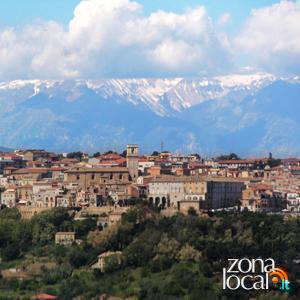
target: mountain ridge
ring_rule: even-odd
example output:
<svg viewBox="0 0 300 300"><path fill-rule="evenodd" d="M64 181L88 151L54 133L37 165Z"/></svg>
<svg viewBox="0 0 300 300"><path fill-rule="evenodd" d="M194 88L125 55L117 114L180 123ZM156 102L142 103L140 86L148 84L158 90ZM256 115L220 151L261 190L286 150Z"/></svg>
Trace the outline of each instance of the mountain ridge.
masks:
<svg viewBox="0 0 300 300"><path fill-rule="evenodd" d="M210 78L111 79L105 80L20 80L0 83L0 127L6 129L0 133L0 144L16 147L42 147L54 150L74 150L78 149L90 151L112 148L119 149L129 142L137 142L147 151L158 148L162 140L169 150L184 152L199 152L207 154L223 153L227 151L232 151L249 154L267 153L272 150L281 155L300 153L300 142L295 141L300 131L300 118L291 107L299 107L300 83L299 77L282 78L266 73L254 73L256 74L219 76ZM285 128L289 128L294 136L287 136ZM284 106L284 99L288 94L288 106ZM243 137L248 134L248 140ZM270 106L264 104L266 100ZM280 109L276 109L277 102Z"/></svg>

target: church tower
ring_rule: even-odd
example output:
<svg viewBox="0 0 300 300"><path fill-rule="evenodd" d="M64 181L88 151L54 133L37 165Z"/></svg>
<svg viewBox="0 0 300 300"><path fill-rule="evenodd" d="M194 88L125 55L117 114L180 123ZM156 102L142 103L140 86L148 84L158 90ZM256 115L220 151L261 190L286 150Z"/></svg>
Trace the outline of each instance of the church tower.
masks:
<svg viewBox="0 0 300 300"><path fill-rule="evenodd" d="M264 180L262 181L266 182L269 182L271 179L271 169L269 165L267 165L264 169Z"/></svg>
<svg viewBox="0 0 300 300"><path fill-rule="evenodd" d="M129 171L129 173L133 181L137 181L136 180L138 176L138 164L139 160L138 151L138 145L130 144L131 145L127 145L127 167Z"/></svg>

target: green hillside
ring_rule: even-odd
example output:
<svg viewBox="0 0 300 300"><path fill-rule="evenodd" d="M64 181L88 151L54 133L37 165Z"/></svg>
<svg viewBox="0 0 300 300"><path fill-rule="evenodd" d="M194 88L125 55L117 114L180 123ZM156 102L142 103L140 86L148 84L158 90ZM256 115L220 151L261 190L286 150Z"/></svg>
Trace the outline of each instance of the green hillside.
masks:
<svg viewBox="0 0 300 300"><path fill-rule="evenodd" d="M114 296L126 299L246 299L253 297L259 299L299 299L300 266L294 261L300 258L300 220L294 219L285 220L280 216L247 213L239 214L220 214L204 217L197 216L193 210L186 216L179 214L169 218L163 217L154 209L144 204L139 204L124 215L121 222L104 229L97 227L96 220L91 218L75 222L71 213L63 209L56 209L36 215L30 220L22 220L16 209L4 209L0 211L0 229L1 271L16 268L22 270L24 276L23 280L1 277L0 282L0 299L28 299L36 293L48 293L57 295L63 299L72 299L77 296L87 300L100 295ZM224 292L222 288L222 268L227 266L227 259L232 257L271 258L287 269L292 287L289 294L275 291L262 292L240 291ZM61 246L54 243L54 236L57 231L76 231L76 238L83 240L80 245ZM91 268L97 259L98 255L107 251L122 251L120 262L113 256L107 260L103 272Z"/></svg>

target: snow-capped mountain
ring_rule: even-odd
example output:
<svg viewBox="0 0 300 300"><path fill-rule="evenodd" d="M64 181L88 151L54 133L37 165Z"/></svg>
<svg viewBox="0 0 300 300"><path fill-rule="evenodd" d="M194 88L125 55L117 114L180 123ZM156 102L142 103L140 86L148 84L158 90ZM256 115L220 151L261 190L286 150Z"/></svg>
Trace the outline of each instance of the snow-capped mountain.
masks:
<svg viewBox="0 0 300 300"><path fill-rule="evenodd" d="M300 142L294 142L294 136L287 136L283 126L288 126L297 137L300 130L300 117L290 118L289 114L279 118L283 111L289 111L284 102L298 108L300 93L300 77L280 78L268 73L256 73L254 74L231 75L206 78L179 78L133 79L81 80L19 80L0 83L0 145L14 147L42 147L57 150L83 149L92 151L109 147L119 148L128 142L138 142L144 145L144 151L154 149L163 140L170 150L191 151L201 151L207 154L232 150L244 153L254 153L274 150L282 154L300 152ZM253 136L251 144L247 141L238 142L245 132ZM289 144L294 149L287 149ZM281 111L276 110L279 104Z"/></svg>
<svg viewBox="0 0 300 300"><path fill-rule="evenodd" d="M0 98L10 96L10 92L14 93L17 99L25 99L40 93L44 93L51 97L58 94L65 95L67 100L75 100L81 96L84 89L89 89L93 91L103 99L112 100L127 101L137 105L144 105L149 108L158 115L164 116L172 114L172 111L180 111L205 101L224 97L231 93L241 93L243 96L252 93L276 80L275 76L265 73L257 73L249 75L232 75L209 78L197 78L187 79L183 78L165 79L122 79L100 80L53 81L45 80L31 80L25 81L19 80L8 82L0 83Z"/></svg>

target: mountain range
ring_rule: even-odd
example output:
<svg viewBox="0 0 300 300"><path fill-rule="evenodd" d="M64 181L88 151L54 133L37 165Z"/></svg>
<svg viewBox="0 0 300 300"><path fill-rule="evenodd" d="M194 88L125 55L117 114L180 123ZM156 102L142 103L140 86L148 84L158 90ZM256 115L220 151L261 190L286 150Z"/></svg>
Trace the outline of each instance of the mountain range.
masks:
<svg viewBox="0 0 300 300"><path fill-rule="evenodd" d="M180 152L197 152L203 155L214 155L222 153L235 152L243 156L266 155L270 152L278 156L300 155L300 77L279 77L266 73L253 73L202 78L113 79L93 80L19 80L0 83L0 145L12 148L44 148L56 151L65 151L80 150L87 151L122 150L127 143L139 143L143 152L159 150L162 141L165 149Z"/></svg>

